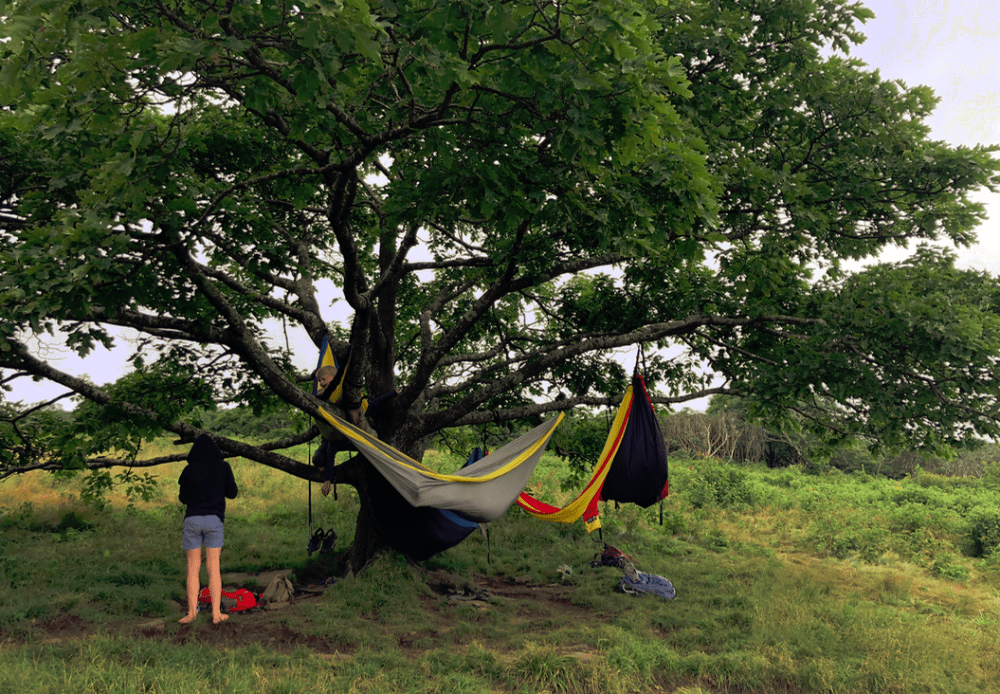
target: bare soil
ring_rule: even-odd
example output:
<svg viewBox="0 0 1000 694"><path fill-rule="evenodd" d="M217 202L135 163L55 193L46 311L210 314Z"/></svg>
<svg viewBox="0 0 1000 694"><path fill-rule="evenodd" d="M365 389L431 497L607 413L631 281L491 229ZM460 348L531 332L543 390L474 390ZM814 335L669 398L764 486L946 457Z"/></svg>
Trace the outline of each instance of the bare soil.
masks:
<svg viewBox="0 0 1000 694"><path fill-rule="evenodd" d="M208 612L201 612L193 624L168 629L186 613L186 606L178 601L176 618L121 620L96 624L70 613L35 621L28 632L19 634L0 632L0 643L57 643L103 633L182 644L195 643L221 648L240 648L254 643L282 653L304 647L322 655L350 654L349 646L295 629L294 615L304 604L322 599L323 587L298 588L292 600L276 609L260 608L230 614L229 619L217 625L212 624ZM572 586L534 584L525 578L498 578L474 575L471 583L445 572L426 572L427 585L436 596L425 596L423 600L428 623L434 633L444 636L460 622L469 621L468 612L457 609L462 605L470 605L479 610L489 610L492 598L516 599L520 612L527 618L577 619L588 615L589 610L571 603ZM424 650L426 644L418 648L409 634L396 636L402 649Z"/></svg>
<svg viewBox="0 0 1000 694"><path fill-rule="evenodd" d="M256 644L285 654L302 647L327 658L350 657L353 647L296 629L294 625L308 622L294 619L296 612L311 601L322 599L323 588L312 586L299 589L288 605L276 610L261 608L233 614L219 625L212 625L209 613L201 613L193 624L172 628L186 611L185 605L178 603L176 617L91 624L78 616L67 614L37 621L28 634L15 635L0 631L0 644L33 643L56 643L106 633L177 644L195 643L220 649L234 649ZM444 571L426 571L426 582L433 594L423 597L428 630L444 640L456 625L470 621L469 609L458 609L464 604L486 613L493 598L505 598L518 606L516 617L525 621L552 620L556 623L596 617L593 611L572 603L573 586L535 583L526 577L491 577L475 575L470 582ZM685 691L693 687L712 694L806 694L806 690L791 682L772 682L760 689L746 690L730 685L709 683L688 678L661 682L653 691L665 693ZM397 646L415 656L427 648L426 638L417 643L415 634L396 634ZM566 654L585 662L593 657L593 653L580 651ZM489 644L493 648L502 648L503 644Z"/></svg>

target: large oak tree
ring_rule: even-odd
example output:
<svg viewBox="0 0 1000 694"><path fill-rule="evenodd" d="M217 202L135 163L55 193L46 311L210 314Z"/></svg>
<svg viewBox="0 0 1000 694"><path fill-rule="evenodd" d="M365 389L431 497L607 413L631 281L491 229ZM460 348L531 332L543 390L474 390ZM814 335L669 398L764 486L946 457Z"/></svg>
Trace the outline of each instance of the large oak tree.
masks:
<svg viewBox="0 0 1000 694"><path fill-rule="evenodd" d="M984 214L969 194L998 184L994 149L953 147L930 139L923 121L936 101L927 89L885 81L848 55L869 15L862 6L840 0L7 0L0 76L0 367L10 400L5 409L4 463L8 468L113 465L108 450L133 450L142 439L167 431L191 441L200 432L196 409L223 400L261 408L278 400L315 418L318 406L282 345L266 341L266 321L301 325L317 345L325 334L353 355L348 397L398 390L377 423L378 435L419 457L429 436L456 425L509 422L584 405L616 403L628 381L614 351L639 345L660 349L645 367L659 401L678 403L713 393L741 394L760 417L795 416L797 421L842 436L870 436L888 444L946 445L997 432L998 296L991 278L956 268L942 245L969 245ZM62 372L28 348L28 335L59 332L80 355L127 327L145 337L132 374L104 388ZM16 402L18 378L47 378L81 399L85 415L30 434ZM220 438L220 447L306 478L316 471L279 453L316 432L256 447ZM899 265L848 271L890 246L936 242ZM329 325L320 280L333 280L354 315L350 326ZM376 545L362 484L350 465L341 478L362 485L356 562Z"/></svg>

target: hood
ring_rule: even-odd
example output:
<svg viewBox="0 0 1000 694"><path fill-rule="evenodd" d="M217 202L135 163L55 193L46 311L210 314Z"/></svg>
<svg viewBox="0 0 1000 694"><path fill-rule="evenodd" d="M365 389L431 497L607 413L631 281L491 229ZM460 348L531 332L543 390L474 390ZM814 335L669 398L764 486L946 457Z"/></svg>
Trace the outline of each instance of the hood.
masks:
<svg viewBox="0 0 1000 694"><path fill-rule="evenodd" d="M221 451L214 442L211 437L206 434L202 434L197 437L187 457L188 463L193 465L204 464L210 464L223 461L224 457Z"/></svg>

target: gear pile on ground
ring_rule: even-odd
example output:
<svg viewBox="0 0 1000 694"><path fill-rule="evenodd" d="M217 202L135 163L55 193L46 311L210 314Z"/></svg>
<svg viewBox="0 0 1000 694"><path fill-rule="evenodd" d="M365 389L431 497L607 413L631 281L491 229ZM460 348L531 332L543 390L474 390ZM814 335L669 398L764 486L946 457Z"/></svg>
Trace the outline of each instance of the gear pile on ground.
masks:
<svg viewBox="0 0 1000 694"><path fill-rule="evenodd" d="M297 590L290 577L292 571L287 569L265 572L258 575L248 574L228 574L224 576L224 586L222 591L221 608L224 613L232 614L260 610L276 610L285 608L294 603L297 595L320 593L337 581L331 577L316 586L301 587ZM211 609L209 588L204 588L199 595L199 612Z"/></svg>
<svg viewBox="0 0 1000 694"><path fill-rule="evenodd" d="M653 594L668 599L675 599L676 591L670 581L662 576L647 573L637 570L633 558L612 545L605 544L604 549L591 563L591 567L611 566L623 570L623 575L619 582L619 589L624 593L637 596L646 593Z"/></svg>

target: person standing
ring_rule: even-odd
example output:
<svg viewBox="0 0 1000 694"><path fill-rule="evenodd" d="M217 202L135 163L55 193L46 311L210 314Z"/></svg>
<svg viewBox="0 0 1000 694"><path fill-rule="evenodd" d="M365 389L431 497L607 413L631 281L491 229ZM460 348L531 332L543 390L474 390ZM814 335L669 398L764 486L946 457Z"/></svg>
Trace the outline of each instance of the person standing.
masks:
<svg viewBox="0 0 1000 694"><path fill-rule="evenodd" d="M220 561L224 538L224 522L227 497L234 500L239 492L231 467L214 441L206 434L201 434L195 441L187 457L188 463L179 477L179 501L186 505L182 544L187 556L187 587L188 613L178 621L186 625L196 618L200 583L201 549L204 545L208 573L213 623L218 624L229 617L220 610L222 586Z"/></svg>

